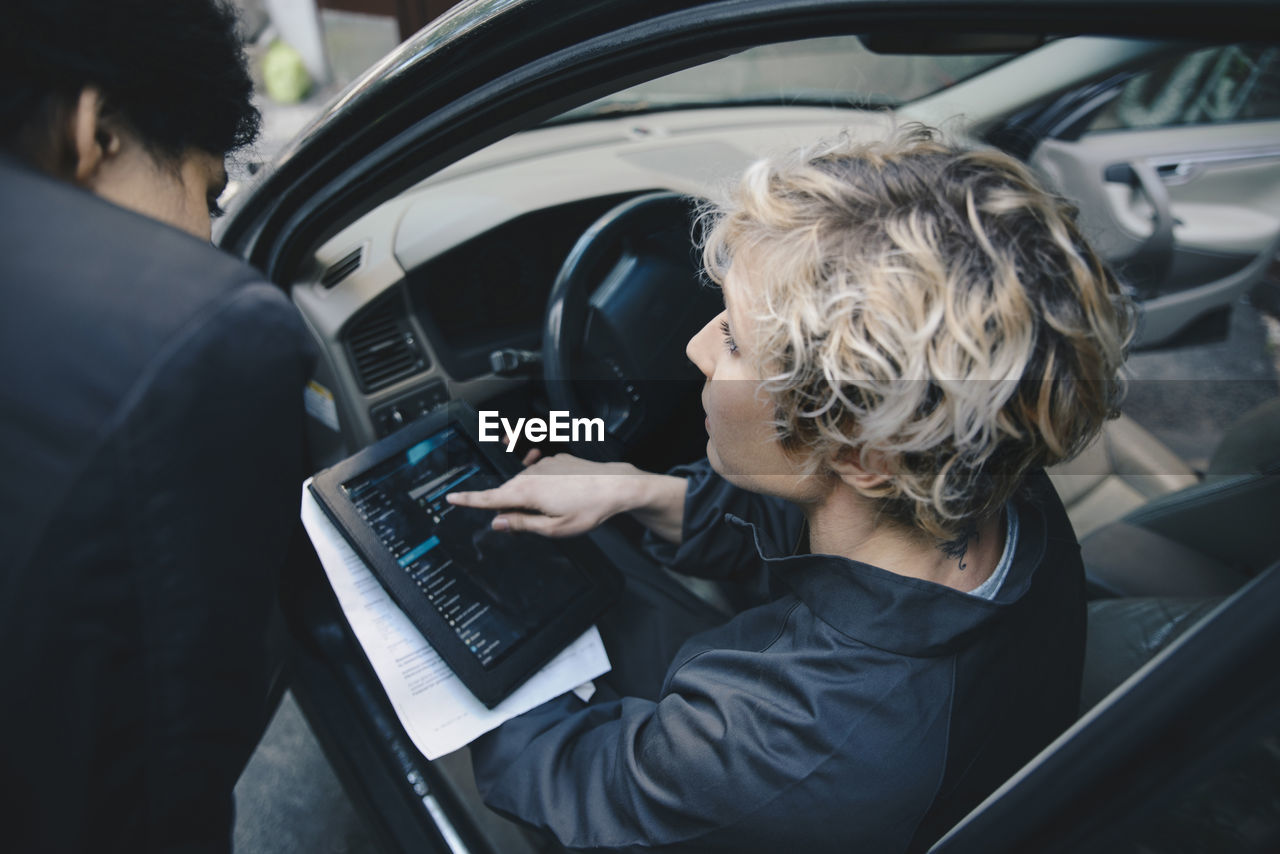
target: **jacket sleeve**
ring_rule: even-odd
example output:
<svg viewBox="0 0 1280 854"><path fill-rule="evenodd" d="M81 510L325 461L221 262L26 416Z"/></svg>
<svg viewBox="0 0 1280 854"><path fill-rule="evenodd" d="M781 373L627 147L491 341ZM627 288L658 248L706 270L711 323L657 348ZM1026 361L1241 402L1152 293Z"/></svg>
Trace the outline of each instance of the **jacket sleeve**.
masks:
<svg viewBox="0 0 1280 854"><path fill-rule="evenodd" d="M139 587L142 646L147 674L147 774L144 809L153 835L149 850L227 850L234 784L266 722L265 701L270 664L264 646L268 616L290 534L298 522L297 503L303 465L302 390L313 363L310 345L296 311L274 286L255 284L235 290L178 331L134 391L116 432L122 461L121 497L132 504L128 536Z"/></svg>
<svg viewBox="0 0 1280 854"><path fill-rule="evenodd" d="M786 676L772 669L785 666L757 653L707 649L672 672L666 692L658 702L628 697L585 705L569 694L511 720L471 745L477 785L490 808L548 831L569 848L595 850L708 850L710 845L761 849L751 822L778 794L809 774L831 749L788 705L768 702L770 684Z"/></svg>
<svg viewBox="0 0 1280 854"><path fill-rule="evenodd" d="M798 507L782 499L748 491L732 485L713 470L707 459L672 469L669 474L686 478L688 485L685 499L681 543L677 546L647 532L644 544L648 553L661 564L684 574L716 580L747 581L758 571L760 565L756 548L748 534L725 521L726 514L735 516L755 524L763 544L771 553L788 554L793 552L803 529L803 516Z"/></svg>

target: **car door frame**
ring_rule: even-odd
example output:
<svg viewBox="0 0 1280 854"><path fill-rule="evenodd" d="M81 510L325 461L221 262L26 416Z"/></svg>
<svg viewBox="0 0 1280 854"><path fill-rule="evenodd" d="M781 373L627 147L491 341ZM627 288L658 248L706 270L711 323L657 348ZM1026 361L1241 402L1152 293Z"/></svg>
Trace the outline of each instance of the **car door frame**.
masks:
<svg viewBox="0 0 1280 854"><path fill-rule="evenodd" d="M413 38L348 89L234 204L217 237L220 245L259 267L283 287L308 263L308 253L343 224L435 172L494 141L620 87L756 43L843 31L870 32L901 30L936 33L986 29L1041 32L1087 31L1129 35L1225 37L1247 19L1269 40L1280 40L1280 22L1267 17L1271 4L1257 0L1216 5L1208 24L1195 15L1206 4L1135 2L897 2L627 0L582 3L569 13L547 0L483 0L454 9ZM297 649L293 666L296 696L349 793L385 841L402 850L454 851L490 849L461 816L466 812L404 734L323 579L313 552L300 542L281 594Z"/></svg>
<svg viewBox="0 0 1280 854"><path fill-rule="evenodd" d="M347 221L439 170L490 143L629 84L693 65L717 55L758 44L839 32L892 32L906 27L919 36L989 29L1001 32L1076 32L1206 39L1226 38L1248 20L1256 37L1274 39L1278 26L1267 0L1236 0L1218 5L1208 20L1198 13L1203 3L1081 2L862 0L600 0L579 4L568 14L551 0L480 0L451 10L353 83L232 205L216 236L218 244L258 266L273 280L284 285L305 265L307 252Z"/></svg>

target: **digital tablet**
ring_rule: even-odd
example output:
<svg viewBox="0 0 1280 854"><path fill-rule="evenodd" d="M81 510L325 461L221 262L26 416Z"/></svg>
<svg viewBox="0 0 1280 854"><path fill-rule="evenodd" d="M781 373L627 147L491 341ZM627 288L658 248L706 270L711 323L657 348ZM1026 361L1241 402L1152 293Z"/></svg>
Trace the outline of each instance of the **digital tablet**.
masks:
<svg viewBox="0 0 1280 854"><path fill-rule="evenodd" d="M488 489L498 485L519 471L519 462L488 450L477 438L477 415L468 405L455 401L315 476L310 487L316 499L407 616L474 695L491 709L585 631L621 588L621 576L603 552L585 537L550 539L527 533L497 532L490 527L495 512L450 505L444 498L450 492Z"/></svg>

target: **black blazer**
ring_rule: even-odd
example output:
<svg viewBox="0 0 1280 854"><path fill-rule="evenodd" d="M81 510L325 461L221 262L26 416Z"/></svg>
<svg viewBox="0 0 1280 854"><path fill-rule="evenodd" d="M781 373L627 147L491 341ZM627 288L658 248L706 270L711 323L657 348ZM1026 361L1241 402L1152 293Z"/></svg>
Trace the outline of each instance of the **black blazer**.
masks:
<svg viewBox="0 0 1280 854"><path fill-rule="evenodd" d="M0 432L0 685L6 698L0 705L0 812L8 850L229 850L232 808L231 790L263 727L267 672L263 636L275 580L296 517L302 472L302 390L314 357L302 321L283 293L246 265L183 233L6 160L0 162Z"/></svg>

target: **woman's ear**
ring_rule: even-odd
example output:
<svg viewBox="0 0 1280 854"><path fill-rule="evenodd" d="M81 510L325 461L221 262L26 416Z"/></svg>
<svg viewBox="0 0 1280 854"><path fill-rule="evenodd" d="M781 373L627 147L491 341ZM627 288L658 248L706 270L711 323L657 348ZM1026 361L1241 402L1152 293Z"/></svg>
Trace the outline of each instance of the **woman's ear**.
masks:
<svg viewBox="0 0 1280 854"><path fill-rule="evenodd" d="M890 479L889 468L885 455L877 451L869 451L866 455L866 467L863 466L862 455L858 450L846 447L837 452L834 459L829 463L830 469L844 482L860 492L866 492L874 489Z"/></svg>
<svg viewBox="0 0 1280 854"><path fill-rule="evenodd" d="M93 184L104 164L121 150L121 137L111 123L103 121L104 101L101 91L97 87L87 86L80 93L71 113L69 127L72 146L73 181L82 186L89 186Z"/></svg>

